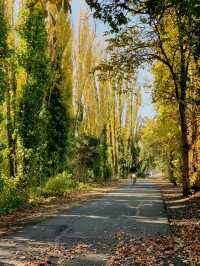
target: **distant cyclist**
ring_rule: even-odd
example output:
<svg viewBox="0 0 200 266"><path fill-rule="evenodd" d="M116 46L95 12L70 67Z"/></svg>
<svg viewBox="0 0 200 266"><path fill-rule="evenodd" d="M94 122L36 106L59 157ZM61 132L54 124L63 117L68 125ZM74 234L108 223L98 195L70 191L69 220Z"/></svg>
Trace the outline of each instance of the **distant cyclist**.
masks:
<svg viewBox="0 0 200 266"><path fill-rule="evenodd" d="M129 171L128 178L131 179L133 185L134 184L136 183L136 177L135 168L133 167L131 167Z"/></svg>

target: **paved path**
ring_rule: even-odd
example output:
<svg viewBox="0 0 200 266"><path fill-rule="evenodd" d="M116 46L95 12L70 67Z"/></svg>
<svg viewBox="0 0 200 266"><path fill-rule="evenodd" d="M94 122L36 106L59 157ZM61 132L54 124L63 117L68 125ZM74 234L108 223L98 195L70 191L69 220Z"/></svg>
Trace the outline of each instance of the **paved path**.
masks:
<svg viewBox="0 0 200 266"><path fill-rule="evenodd" d="M116 236L118 232L123 232L139 238L143 236L150 236L169 234L168 220L166 215L158 186L157 186L149 180L138 180L135 185L129 184L101 198L84 203L80 206L35 225L25 227L14 235L0 240L0 262L7 259L15 265L23 265L15 263L16 249L22 247L29 246L33 244L42 244L55 242L57 243L61 242L66 244L70 247L79 242L86 243L90 245L97 250L96 254L90 253L83 255L78 259L66 265L80 265L84 266L95 265L101 265L106 258L116 241Z"/></svg>

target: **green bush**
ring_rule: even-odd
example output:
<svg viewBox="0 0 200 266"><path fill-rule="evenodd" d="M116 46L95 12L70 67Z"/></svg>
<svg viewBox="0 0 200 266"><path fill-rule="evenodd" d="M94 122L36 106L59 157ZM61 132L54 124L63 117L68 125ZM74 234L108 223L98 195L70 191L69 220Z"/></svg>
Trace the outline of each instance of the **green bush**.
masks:
<svg viewBox="0 0 200 266"><path fill-rule="evenodd" d="M78 184L74 179L73 181L72 175L64 171L65 172L61 173L54 177L51 177L47 182L43 188L42 191L43 196L47 197L50 196L62 196L66 193L72 191L73 191L78 188Z"/></svg>
<svg viewBox="0 0 200 266"><path fill-rule="evenodd" d="M6 186L0 193L0 214L6 213L10 213L22 206L27 202L27 195L26 191L17 189L16 187L11 187Z"/></svg>
<svg viewBox="0 0 200 266"><path fill-rule="evenodd" d="M3 179L0 177L0 194L2 192L4 185Z"/></svg>

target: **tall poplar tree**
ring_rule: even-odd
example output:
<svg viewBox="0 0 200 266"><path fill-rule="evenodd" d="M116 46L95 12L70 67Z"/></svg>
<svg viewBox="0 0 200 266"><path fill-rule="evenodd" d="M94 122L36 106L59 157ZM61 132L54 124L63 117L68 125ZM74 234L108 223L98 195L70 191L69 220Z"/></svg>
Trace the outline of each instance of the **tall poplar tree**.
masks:
<svg viewBox="0 0 200 266"><path fill-rule="evenodd" d="M45 151L47 143L46 142L46 126L47 122L45 116L44 103L49 83L49 63L47 47L48 47L47 34L45 24L45 19L44 14L40 7L26 7L23 16L23 20L19 28L19 33L24 43L24 49L21 49L20 58L20 65L25 69L26 75L26 81L22 89L22 93L19 105L18 125L19 137L21 143L22 155L21 161L23 165L21 174L25 182L29 182L33 177L37 183L39 182L43 173L46 156Z"/></svg>
<svg viewBox="0 0 200 266"><path fill-rule="evenodd" d="M47 133L47 152L49 167L49 175L54 175L66 169L67 165L67 156L70 150L71 127L72 117L72 32L69 11L69 7L66 0L59 4L55 4L52 0L47 7L49 15L47 18L48 40L49 45L50 63L51 78L46 98L46 109L48 118Z"/></svg>
<svg viewBox="0 0 200 266"><path fill-rule="evenodd" d="M8 66L9 50L7 40L8 42L8 24L6 19L5 8L5 1L1 0L0 1L0 102L2 105L5 99L5 95L7 90L8 76ZM5 148L3 139L2 138L0 146L1 152L1 157L3 152ZM10 155L10 151L8 151L8 168L11 164L12 166L12 159ZM1 114L0 119L2 123L4 118L4 117ZM10 174L9 169L8 171L10 175L12 175L12 171ZM10 146L6 143L6 147ZM7 126L9 121L7 121L6 120ZM3 167L2 164L1 167Z"/></svg>

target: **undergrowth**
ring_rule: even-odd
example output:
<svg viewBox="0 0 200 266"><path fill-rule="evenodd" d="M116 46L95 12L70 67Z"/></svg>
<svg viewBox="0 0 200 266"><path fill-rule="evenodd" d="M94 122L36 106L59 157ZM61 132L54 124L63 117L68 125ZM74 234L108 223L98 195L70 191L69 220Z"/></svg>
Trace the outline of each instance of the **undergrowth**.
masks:
<svg viewBox="0 0 200 266"><path fill-rule="evenodd" d="M32 186L21 188L19 188L17 179L9 180L6 181L0 190L0 214L4 214L11 213L20 208L30 208L34 207L38 205L45 200L49 198L57 197L62 198L68 198L74 192L90 189L99 186L98 184L92 184L80 182L76 181L71 174L66 171L61 173L48 179L46 182L39 186Z"/></svg>

